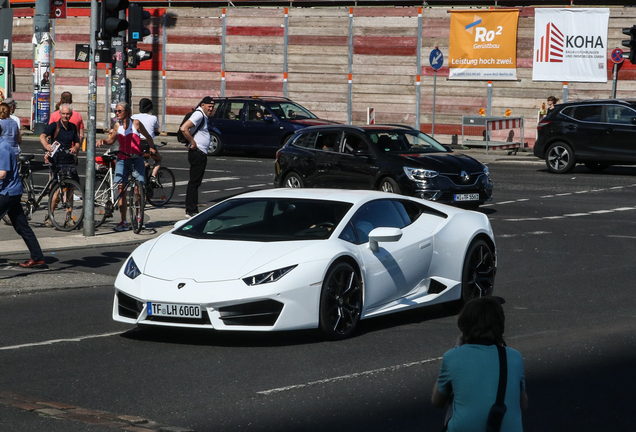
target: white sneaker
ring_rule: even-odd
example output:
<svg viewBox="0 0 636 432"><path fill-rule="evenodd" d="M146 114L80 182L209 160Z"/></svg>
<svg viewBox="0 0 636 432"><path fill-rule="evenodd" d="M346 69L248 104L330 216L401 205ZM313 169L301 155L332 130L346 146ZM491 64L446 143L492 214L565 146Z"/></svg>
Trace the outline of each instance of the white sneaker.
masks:
<svg viewBox="0 0 636 432"><path fill-rule="evenodd" d="M114 229L115 231L120 232L127 231L131 230L131 224L126 221L121 221Z"/></svg>

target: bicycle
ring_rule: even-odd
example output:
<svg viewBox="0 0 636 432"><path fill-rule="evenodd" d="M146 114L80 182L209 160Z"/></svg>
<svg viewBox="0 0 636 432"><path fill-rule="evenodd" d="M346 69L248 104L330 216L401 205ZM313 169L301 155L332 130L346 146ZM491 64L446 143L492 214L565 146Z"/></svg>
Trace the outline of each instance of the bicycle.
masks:
<svg viewBox="0 0 636 432"><path fill-rule="evenodd" d="M96 228L102 225L107 217L112 217L115 209L119 207L119 201L126 192L128 195L128 211L131 221L132 229L134 233L139 234L143 228L145 199L145 187L138 181L134 179L133 173L134 169L131 169L125 182L119 193L118 190L119 184L114 182L114 168L118 153L130 156L126 153L119 151L114 151L95 158L97 165L96 176L96 184L94 200L94 223Z"/></svg>
<svg viewBox="0 0 636 432"><path fill-rule="evenodd" d="M169 202L173 195L176 187L176 180L172 171L168 168L162 165L159 169L156 176L156 181L151 181L151 174L155 165L150 163L150 153L144 153L143 156L146 162L145 181L145 194L147 202L154 206L162 206ZM166 142L162 142L155 147L162 147L166 145Z"/></svg>
<svg viewBox="0 0 636 432"><path fill-rule="evenodd" d="M70 174L56 169L55 174L50 177L40 194L36 197L30 161L36 157L32 154L20 154L19 158L20 166L20 175L23 188L22 200L24 212L28 220L32 219L33 213L39 208L44 196L49 196L47 207L48 218L56 229L63 231L70 231L76 228L81 224L84 215L83 196L83 190L78 183L70 178Z"/></svg>

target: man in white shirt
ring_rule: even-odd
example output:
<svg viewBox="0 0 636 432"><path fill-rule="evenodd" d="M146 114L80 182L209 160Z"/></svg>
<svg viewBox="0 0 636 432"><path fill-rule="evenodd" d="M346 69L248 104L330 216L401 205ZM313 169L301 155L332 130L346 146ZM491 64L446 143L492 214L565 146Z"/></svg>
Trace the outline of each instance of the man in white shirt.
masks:
<svg viewBox="0 0 636 432"><path fill-rule="evenodd" d="M144 126L153 139L160 128L157 117L152 114L153 110L153 104L151 100L147 98L142 98L139 103L139 109L140 113L131 116L131 119L140 121ZM147 138L141 134L141 147L143 153L149 153L155 163L153 169L150 179L151 182L156 182L156 176L161 165L162 158L155 145L149 146Z"/></svg>
<svg viewBox="0 0 636 432"><path fill-rule="evenodd" d="M191 117L179 128L189 143L188 148L188 160L190 164L189 177L186 194L186 217L192 217L198 213L198 190L202 182L207 164L207 155L210 144L210 135L208 127L208 117L213 113L215 101L209 96L205 96Z"/></svg>
<svg viewBox="0 0 636 432"><path fill-rule="evenodd" d="M14 120L17 123L19 131L21 128L21 123L20 118L14 115L17 105L16 101L12 98L11 97L6 99L3 102L7 104L10 108L10 118Z"/></svg>

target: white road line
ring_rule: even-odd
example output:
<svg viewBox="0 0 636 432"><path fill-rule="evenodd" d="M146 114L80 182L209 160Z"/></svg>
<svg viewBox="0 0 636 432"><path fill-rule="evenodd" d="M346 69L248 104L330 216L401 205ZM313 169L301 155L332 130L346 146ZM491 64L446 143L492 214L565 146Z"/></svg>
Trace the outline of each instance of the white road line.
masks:
<svg viewBox="0 0 636 432"><path fill-rule="evenodd" d="M596 211L592 211L589 213L594 214L600 214L611 213L614 211L612 210L598 210Z"/></svg>
<svg viewBox="0 0 636 432"><path fill-rule="evenodd" d="M568 217L572 217L587 216L591 214L589 213L576 213L572 214L566 214L562 216Z"/></svg>
<svg viewBox="0 0 636 432"><path fill-rule="evenodd" d="M0 347L0 350L14 350L24 348L32 347L49 345L57 343L68 342L79 342L83 340L95 338L108 337L122 334L122 332L112 332L114 333L96 334L92 335L82 336L76 338L58 339L40 342L2 347Z"/></svg>
<svg viewBox="0 0 636 432"><path fill-rule="evenodd" d="M244 189L244 187L236 187L232 188L227 188L223 190L225 191L230 191L235 190Z"/></svg>
<svg viewBox="0 0 636 432"><path fill-rule="evenodd" d="M207 191L202 191L200 192L204 194L209 193L217 193L221 191L219 190L211 190ZM185 195L184 193L183 195Z"/></svg>
<svg viewBox="0 0 636 432"><path fill-rule="evenodd" d="M212 178L202 179L202 183L214 182L221 181L238 180L240 178L238 177L216 177ZM183 186L188 184L188 180L183 180L185 181L179 181L175 183L175 186Z"/></svg>
<svg viewBox="0 0 636 432"><path fill-rule="evenodd" d="M623 207L614 209L612 210L616 211L624 211L633 210L636 208L634 207Z"/></svg>
<svg viewBox="0 0 636 432"><path fill-rule="evenodd" d="M390 372L405 368L416 366L441 360L443 357L437 357L424 360L372 370L340 376L337 377L314 381L303 384L294 385L261 391L258 391L257 394L266 395L313 386L324 384L366 376L372 375L385 372Z"/></svg>
<svg viewBox="0 0 636 432"><path fill-rule="evenodd" d="M609 235L606 237L615 238L633 239L636 239L636 236L627 236L613 235Z"/></svg>
<svg viewBox="0 0 636 432"><path fill-rule="evenodd" d="M258 187L267 186L267 184L257 184L253 185L249 185L246 187Z"/></svg>

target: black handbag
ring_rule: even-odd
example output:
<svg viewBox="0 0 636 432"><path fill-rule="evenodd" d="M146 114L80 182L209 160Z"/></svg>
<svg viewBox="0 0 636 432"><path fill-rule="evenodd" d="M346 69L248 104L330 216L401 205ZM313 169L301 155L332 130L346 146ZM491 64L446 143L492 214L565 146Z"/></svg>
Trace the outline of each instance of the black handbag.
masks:
<svg viewBox="0 0 636 432"><path fill-rule="evenodd" d="M487 425L486 432L498 432L500 431L504 416L507 410L507 408L504 402L507 383L507 359L505 347L498 345L497 346L500 368L499 380L496 401L490 410L487 421Z"/></svg>

